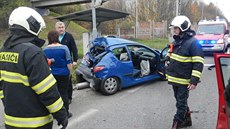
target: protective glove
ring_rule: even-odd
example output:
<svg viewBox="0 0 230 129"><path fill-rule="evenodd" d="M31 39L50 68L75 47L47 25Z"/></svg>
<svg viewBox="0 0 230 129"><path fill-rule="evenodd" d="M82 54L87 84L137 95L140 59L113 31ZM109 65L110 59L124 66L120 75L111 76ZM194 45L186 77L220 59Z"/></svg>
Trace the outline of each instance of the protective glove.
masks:
<svg viewBox="0 0 230 129"><path fill-rule="evenodd" d="M62 128L60 129L66 129L66 128L68 124L68 117L67 117L62 121L58 122L58 126L62 125Z"/></svg>

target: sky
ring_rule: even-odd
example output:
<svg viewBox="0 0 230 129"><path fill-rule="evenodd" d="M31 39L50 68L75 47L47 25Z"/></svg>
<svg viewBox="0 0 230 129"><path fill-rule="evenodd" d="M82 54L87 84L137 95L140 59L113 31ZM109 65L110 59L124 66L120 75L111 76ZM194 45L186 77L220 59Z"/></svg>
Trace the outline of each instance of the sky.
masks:
<svg viewBox="0 0 230 129"><path fill-rule="evenodd" d="M230 20L230 0L202 0L206 3L209 4L211 2L219 7L220 9L228 20L229 22Z"/></svg>

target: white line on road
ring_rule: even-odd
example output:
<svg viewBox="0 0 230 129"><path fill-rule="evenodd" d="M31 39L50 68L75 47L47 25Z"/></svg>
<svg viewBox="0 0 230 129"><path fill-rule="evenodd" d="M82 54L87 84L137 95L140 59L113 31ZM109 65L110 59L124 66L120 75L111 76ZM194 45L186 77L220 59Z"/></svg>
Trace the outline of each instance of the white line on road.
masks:
<svg viewBox="0 0 230 129"><path fill-rule="evenodd" d="M125 98L130 95L138 91L141 87L137 87L137 88L130 90L128 90L126 94L120 96L119 98L121 99Z"/></svg>
<svg viewBox="0 0 230 129"><path fill-rule="evenodd" d="M82 115L72 118L70 118L70 120L68 124L68 127L74 127L76 124L77 123L85 120L99 111L98 109L89 109L89 110L83 113L82 114Z"/></svg>
<svg viewBox="0 0 230 129"><path fill-rule="evenodd" d="M141 88L139 87L131 90L128 90L128 93L133 93L139 90Z"/></svg>
<svg viewBox="0 0 230 129"><path fill-rule="evenodd" d="M215 64L204 64L204 66L208 67L213 65Z"/></svg>

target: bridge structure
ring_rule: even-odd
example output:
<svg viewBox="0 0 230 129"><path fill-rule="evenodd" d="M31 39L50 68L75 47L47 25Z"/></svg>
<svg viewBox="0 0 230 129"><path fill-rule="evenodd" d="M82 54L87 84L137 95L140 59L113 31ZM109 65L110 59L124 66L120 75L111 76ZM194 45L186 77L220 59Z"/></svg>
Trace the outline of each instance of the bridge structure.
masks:
<svg viewBox="0 0 230 129"><path fill-rule="evenodd" d="M33 7L38 8L45 8L59 6L67 5L78 4L82 4L89 3L93 1L96 3L94 4L101 4L110 0L95 0L97 1L93 0L30 0L31 3Z"/></svg>
<svg viewBox="0 0 230 129"><path fill-rule="evenodd" d="M91 9L83 11L70 13L62 16L56 17L56 19L67 22L67 25L71 20L80 21L91 22L92 28L92 34L89 39L89 37L88 34L83 34L83 39L85 39L83 43L84 50L84 54L86 52L88 48L87 49L88 44L92 41L98 36L97 29L97 25L99 26L101 22L118 19L120 18L124 18L130 14L124 12L98 7L101 5L105 2L110 1L108 0L30 0L32 7L37 8L35 9L43 13L47 11L49 7L63 6L66 5L80 4L91 3Z"/></svg>

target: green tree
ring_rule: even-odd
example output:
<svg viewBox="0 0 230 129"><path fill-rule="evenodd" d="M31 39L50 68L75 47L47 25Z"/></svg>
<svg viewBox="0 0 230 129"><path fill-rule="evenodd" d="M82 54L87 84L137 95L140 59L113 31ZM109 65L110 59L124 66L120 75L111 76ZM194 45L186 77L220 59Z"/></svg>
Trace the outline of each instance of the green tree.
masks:
<svg viewBox="0 0 230 129"><path fill-rule="evenodd" d="M28 6L28 4L29 4L27 0L0 0L0 9L1 7L0 14L0 30L3 30L8 28L8 20L10 13L11 15L12 10L20 6Z"/></svg>

